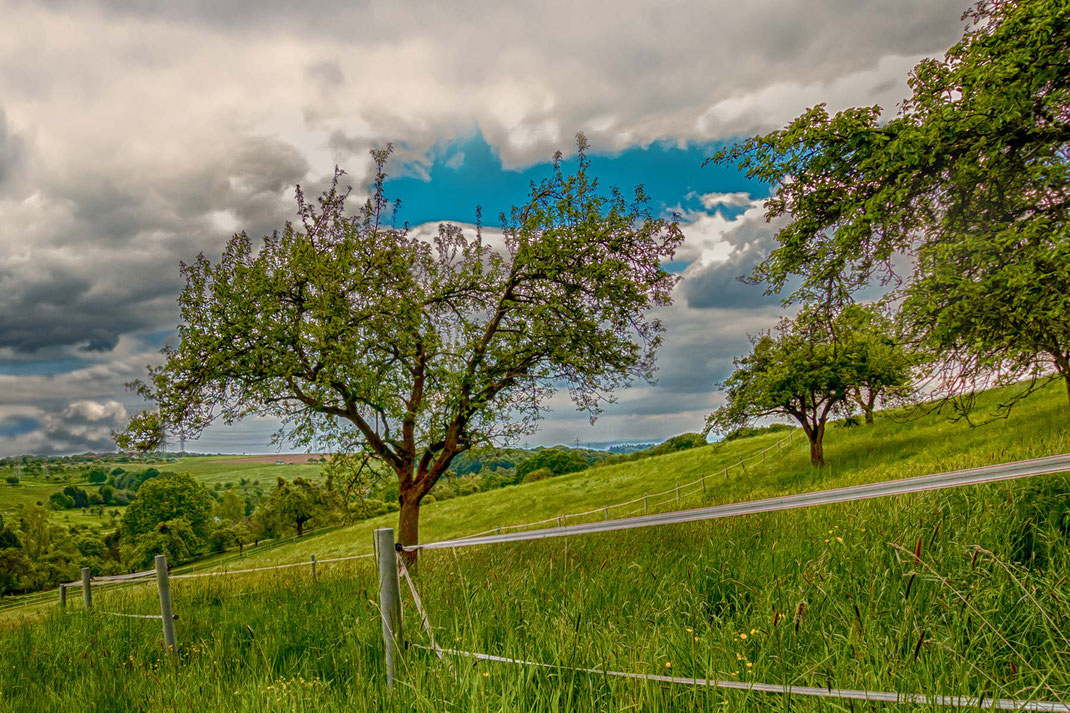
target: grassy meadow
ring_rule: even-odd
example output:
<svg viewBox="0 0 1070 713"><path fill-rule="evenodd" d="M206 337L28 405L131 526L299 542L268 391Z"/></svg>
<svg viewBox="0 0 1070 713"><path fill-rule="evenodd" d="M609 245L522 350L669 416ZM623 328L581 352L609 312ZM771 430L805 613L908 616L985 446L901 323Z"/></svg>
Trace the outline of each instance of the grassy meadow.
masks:
<svg viewBox="0 0 1070 713"><path fill-rule="evenodd" d="M569 666L780 684L1070 702L1070 552L1053 516L1067 506L1070 476L1060 475L825 507L577 537L427 552L415 576L438 641L443 646ZM172 582L179 653L172 661L162 647L159 621L110 617L104 611L150 614L158 611L153 584L95 589L96 613L85 615L76 590L65 614L51 603L23 622L8 618L0 640L0 710L397 711L713 711L938 710L935 706L861 703L630 681L554 669L454 660L455 673L418 647L406 651L400 685L392 692L385 687L373 562L369 559L320 566L317 581L304 568ZM689 507L903 477L1070 451L1070 414L1063 390L1052 388L1034 396L1005 419L977 429L933 415L907 421L885 414L872 427L830 428L825 445L829 466L819 472L808 465L805 443L796 437L791 449L723 478L723 469L783 437L772 434L430 504L423 510L423 540L440 539L628 500L709 475L706 489L680 504ZM370 551L372 527L394 524L391 516L286 542L226 563L243 567ZM407 640L427 644L408 592L403 593ZM657 509L678 509L672 500Z"/></svg>

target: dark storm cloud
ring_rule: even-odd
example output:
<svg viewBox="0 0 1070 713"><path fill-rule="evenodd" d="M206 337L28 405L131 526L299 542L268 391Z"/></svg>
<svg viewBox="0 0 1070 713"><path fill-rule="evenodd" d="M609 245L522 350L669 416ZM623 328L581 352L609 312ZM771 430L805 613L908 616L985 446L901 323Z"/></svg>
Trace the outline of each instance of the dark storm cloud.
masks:
<svg viewBox="0 0 1070 713"><path fill-rule="evenodd" d="M210 163L188 176L151 175L138 184L111 180L42 182L42 192L52 206L72 206L68 220L57 221L51 230L44 215L34 245L28 248L33 259L0 261L0 346L27 353L50 347L73 346L90 351L111 351L122 334L159 328L177 321L176 297L181 286L178 263L191 260L200 251L217 256L230 230L212 216L222 210L235 229L245 229L256 238L279 226L286 216L285 195L308 171L308 163L293 147L273 139L250 138L239 141L217 162Z"/></svg>

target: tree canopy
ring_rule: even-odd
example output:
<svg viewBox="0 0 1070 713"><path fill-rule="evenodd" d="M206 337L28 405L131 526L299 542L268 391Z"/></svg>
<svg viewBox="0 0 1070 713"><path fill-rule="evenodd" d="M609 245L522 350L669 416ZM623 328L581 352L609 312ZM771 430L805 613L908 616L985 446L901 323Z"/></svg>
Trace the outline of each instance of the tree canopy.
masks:
<svg viewBox="0 0 1070 713"><path fill-rule="evenodd" d="M155 532L160 523L183 518L197 538L207 538L212 512L212 499L210 491L187 474L166 473L146 481L139 489L137 498L124 512L121 526L124 537L134 539L146 533Z"/></svg>
<svg viewBox="0 0 1070 713"><path fill-rule="evenodd" d="M823 441L828 420L835 413L846 414L848 401L869 380L870 384L882 383L876 372L877 359L868 357L869 348L882 346L869 332L858 328L866 322L858 318L858 309L831 316L821 304L805 307L794 319L783 319L773 332L754 338L752 354L734 359L735 371L722 385L727 402L707 418L707 429L727 434L769 416L788 416L800 424L810 443L812 465L824 465Z"/></svg>
<svg viewBox="0 0 1070 713"><path fill-rule="evenodd" d="M501 217L503 241L492 245L479 227L470 232L443 223L432 240L393 224L384 186L387 151L373 152L378 169L371 195L355 215L346 211L347 192L336 181L314 205L297 192L299 220L265 238L260 248L244 233L233 236L217 264L202 256L182 269L187 283L180 299L179 345L165 350L166 359L140 391L157 402L163 422L182 435L194 436L219 417L228 423L255 414L281 419L284 435L301 443L319 434L342 450L368 449L396 474L399 484L399 541L417 544L419 504L458 454L476 446L502 443L531 431L548 395L565 387L575 403L594 417L615 389L635 378L651 377L663 327L648 311L668 303L676 278L661 268L683 239L676 223L656 216L640 188L630 198L615 189L604 191L591 173L583 137L574 170L566 171L559 154L547 179L533 184L527 201Z"/></svg>
<svg viewBox="0 0 1070 713"><path fill-rule="evenodd" d="M778 292L795 276L803 278L794 298L805 300L834 291L841 298L878 280L890 286L903 303L902 320L930 353L940 395L970 394L978 386L1056 375L1066 379L1070 397L1070 90L1070 6L1060 0L981 0L965 16L971 23L963 38L941 58L923 60L909 76L911 95L894 118L884 116L880 107L851 108L830 117L822 104L807 111L783 129L747 140L714 156L712 160L737 162L749 175L777 186L767 205L768 216L790 219L777 235L779 245L753 275Z"/></svg>

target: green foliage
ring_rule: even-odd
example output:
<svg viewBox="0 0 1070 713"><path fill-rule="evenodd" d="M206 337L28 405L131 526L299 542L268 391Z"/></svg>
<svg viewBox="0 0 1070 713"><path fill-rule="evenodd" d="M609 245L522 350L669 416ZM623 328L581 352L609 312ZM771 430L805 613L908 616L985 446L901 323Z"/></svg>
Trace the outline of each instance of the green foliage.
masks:
<svg viewBox="0 0 1070 713"><path fill-rule="evenodd" d="M587 469L588 461L581 455L571 450L562 448L549 448L540 450L536 454L519 465L516 470L516 477L520 479L537 470L545 468L555 475L561 475Z"/></svg>
<svg viewBox="0 0 1070 713"><path fill-rule="evenodd" d="M530 471L523 475L521 482L527 484L553 477L555 473L547 467L543 467Z"/></svg>
<svg viewBox="0 0 1070 713"><path fill-rule="evenodd" d="M87 474L88 481L93 484L100 484L105 482L108 477L108 473L102 468L97 467L90 470Z"/></svg>
<svg viewBox="0 0 1070 713"><path fill-rule="evenodd" d="M820 308L808 307L793 320L783 319L774 333L754 338L752 354L734 359L736 369L724 384L726 403L707 417L707 429L727 434L751 424L756 419L773 416L788 416L799 422L811 445L811 462L815 465L824 465L823 440L827 421L832 414L844 408L850 395L861 384L861 362L847 345L854 343L847 332L831 330L831 322Z"/></svg>
<svg viewBox="0 0 1070 713"><path fill-rule="evenodd" d="M761 427L741 427L734 430L729 433L723 438L723 442L729 442L742 439L753 438L753 437L770 433L786 433L792 429L790 425L779 423L774 423Z"/></svg>
<svg viewBox="0 0 1070 713"><path fill-rule="evenodd" d="M122 560L129 569L139 569L151 566L156 555L165 555L169 564L180 564L191 561L204 552L206 538L199 533L188 519L183 517L156 522L152 530L139 534L122 547Z"/></svg>
<svg viewBox="0 0 1070 713"><path fill-rule="evenodd" d="M668 304L677 278L661 269L683 239L676 223L659 218L640 189L632 196L601 188L591 174L585 139L580 137L575 171L566 172L558 155L548 178L533 185L528 201L502 217L504 249L496 252L476 233L443 223L434 242L394 226L383 189L388 151L373 152L378 171L372 196L355 215L346 213L346 192L335 182L314 206L298 193L299 224L289 223L261 244L243 233L231 238L216 265L203 256L182 269L187 283L181 297L180 342L140 391L157 401L164 422L181 433L196 433L218 417L228 422L254 415L278 416L294 439L307 443L318 433L344 450L370 450L394 472L401 487L400 541L416 544L419 502L445 473L456 454L531 432L544 402L555 389L565 386L578 407L595 417L608 393L636 378L650 378L663 327L649 311Z"/></svg>
<svg viewBox="0 0 1070 713"><path fill-rule="evenodd" d="M132 452L142 454L158 450L163 446L165 439L165 426L159 412L146 410L134 416L122 432L112 432L113 439L120 451Z"/></svg>
<svg viewBox="0 0 1070 713"><path fill-rule="evenodd" d="M797 298L825 296L831 285L838 288L840 298L877 280L896 280L892 264L908 255L915 268L894 294L902 302L901 323L925 350L934 387L961 412L969 413L977 387L1019 383L1019 390L996 410L1003 413L1051 373L1062 378L1070 395L1070 125L1070 6L1061 0L1008 1L982 0L966 15L972 25L942 59L923 59L908 77L912 94L895 118L882 117L879 107L847 109L831 118L822 105L810 109L783 129L751 139L713 158L738 163L749 175L777 186L767 216L790 219L777 235L779 246L754 274L778 291L795 275L804 278Z"/></svg>
<svg viewBox="0 0 1070 713"><path fill-rule="evenodd" d="M254 518L261 523L264 531L279 534L286 532L292 528L298 537L303 536L306 523L313 520L326 521L330 513L330 505L327 494L321 486L307 479L298 477L291 482L279 477L276 486L262 502L254 514Z"/></svg>
<svg viewBox="0 0 1070 713"><path fill-rule="evenodd" d="M203 540L208 534L212 509L212 500L210 491L187 474L164 474L148 480L140 487L137 499L125 511L122 521L122 530L125 538L137 540L144 534L159 533L158 526L162 523L181 519L197 539Z"/></svg>
<svg viewBox="0 0 1070 713"><path fill-rule="evenodd" d="M10 485L19 485L20 481L19 476L12 474L5 477L5 481Z"/></svg>

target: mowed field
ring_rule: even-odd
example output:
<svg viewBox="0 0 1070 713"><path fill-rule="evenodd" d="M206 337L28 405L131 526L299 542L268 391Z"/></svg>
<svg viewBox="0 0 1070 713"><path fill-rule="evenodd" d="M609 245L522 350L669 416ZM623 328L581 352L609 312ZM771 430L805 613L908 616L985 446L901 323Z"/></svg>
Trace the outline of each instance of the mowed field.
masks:
<svg viewBox="0 0 1070 713"><path fill-rule="evenodd" d="M443 646L551 664L550 668L454 659L452 669L415 645L405 652L398 688L386 688L373 561L320 564L316 581L307 567L172 582L180 654L172 659L163 651L158 621L89 615L74 601L65 615L53 606L0 635L0 698L11 711L51 710L374 711L721 711L946 710L933 704L874 704L620 679L573 670L587 668L746 682L1038 701L1070 701L1070 553L1057 516L1070 494L1070 477L1058 475L865 502L578 537L426 552L415 577L437 639ZM1033 397L1006 419L976 429L934 415L903 422L884 414L873 427L830 429L827 440L828 469L809 467L804 443L724 480L723 468L773 442L777 434L619 465L428 505L423 514L423 539L440 539L619 502L709 474L706 490L680 506L720 503L929 473L1070 451L1070 413L1063 390L1054 388ZM371 528L394 523L389 517L305 537L241 559L242 567L370 551ZM95 605L103 611L149 614L158 610L153 585L98 590ZM406 592L404 637L418 646L430 643Z"/></svg>

